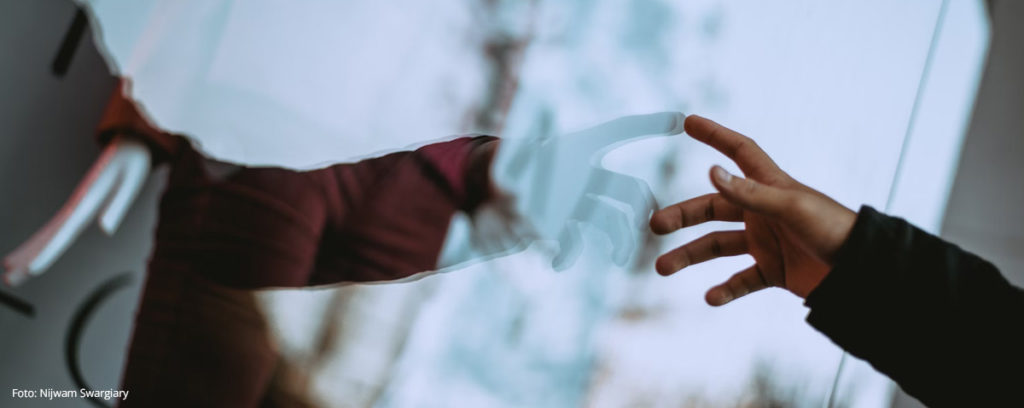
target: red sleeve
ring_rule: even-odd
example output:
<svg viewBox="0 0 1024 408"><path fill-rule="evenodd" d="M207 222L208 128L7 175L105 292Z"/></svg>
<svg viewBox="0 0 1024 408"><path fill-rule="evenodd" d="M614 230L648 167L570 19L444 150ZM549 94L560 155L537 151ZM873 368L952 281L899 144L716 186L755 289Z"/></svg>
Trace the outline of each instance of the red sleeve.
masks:
<svg viewBox="0 0 1024 408"><path fill-rule="evenodd" d="M458 211L471 211L490 193L489 170L495 139L488 137L458 139L426 146L414 152L397 153L351 165L340 165L331 168L329 185L329 221L322 238L316 270L310 284L327 284L342 281L375 281L399 279L416 273L435 269L453 215Z"/></svg>
<svg viewBox="0 0 1024 408"><path fill-rule="evenodd" d="M160 207L157 235L125 369L125 387L132 390L131 406L251 406L262 397L274 366L274 352L258 309L246 288L297 287L341 282L393 280L434 269L453 214L487 197L487 170L493 150L493 138L461 138L383 157L306 172L272 168L246 168L208 161L184 144L171 161L173 168ZM181 388L178 379L183 374L205 373L190 383L198 386Z"/></svg>
<svg viewBox="0 0 1024 408"><path fill-rule="evenodd" d="M196 272L225 285L242 288L307 286L348 281L372 281L397 279L435 268L452 216L458 211L470 211L489 194L489 167L494 137L467 137L423 147L415 152L401 152L350 164L341 164L305 173L286 169L237 167L220 178L210 174L211 162L187 147L175 158L169 183L161 203L156 246L150 269L158 268L165 260L191 265Z"/></svg>

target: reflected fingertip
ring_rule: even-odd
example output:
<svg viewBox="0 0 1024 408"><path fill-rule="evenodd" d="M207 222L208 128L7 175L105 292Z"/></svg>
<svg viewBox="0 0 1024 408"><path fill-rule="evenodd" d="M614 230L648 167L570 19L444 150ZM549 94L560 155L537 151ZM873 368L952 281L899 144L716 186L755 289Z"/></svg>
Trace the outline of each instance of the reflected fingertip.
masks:
<svg viewBox="0 0 1024 408"><path fill-rule="evenodd" d="M671 128L667 133L671 135L676 135L685 132L685 122L687 115L683 112L675 112L675 117L673 118L673 122Z"/></svg>

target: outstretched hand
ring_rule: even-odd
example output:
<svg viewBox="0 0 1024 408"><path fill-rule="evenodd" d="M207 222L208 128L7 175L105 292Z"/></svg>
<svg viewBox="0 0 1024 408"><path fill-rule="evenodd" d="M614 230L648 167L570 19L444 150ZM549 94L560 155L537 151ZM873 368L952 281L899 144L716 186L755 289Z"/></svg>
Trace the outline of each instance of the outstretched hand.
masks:
<svg viewBox="0 0 1024 408"><path fill-rule="evenodd" d="M753 140L705 118L691 114L684 122L685 132L695 139L716 149L734 161L744 173L745 178L732 175L718 165L711 168L710 179L718 192L686 200L655 212L650 221L652 232L664 234L709 221L744 222L745 228L741 230L713 232L672 250L658 258L656 265L658 273L668 276L688 266L724 256L749 254L755 259L755 264L731 276L727 281L712 288L706 293L706 301L713 306L719 306L750 293L772 286L782 287L805 298L829 272L834 256L854 225L856 214L825 195L800 183L781 170Z"/></svg>
<svg viewBox="0 0 1024 408"><path fill-rule="evenodd" d="M653 195L644 180L607 169L601 163L603 157L614 148L646 137L675 135L681 133L684 116L681 112L662 112L621 117L577 132L556 136L549 134L550 129L529 130L530 137L506 137L502 141L492 165L495 189L491 199L474 214L476 230L508 236L508 241L496 237L478 238L473 241L485 244L494 244L505 252L522 249L524 245L536 241L557 242L557 250L553 251L552 267L559 270L567 268L581 256L584 244L582 225L589 225L602 232L612 243L610 258L618 266L626 266L639 247L649 215L657 208ZM486 222L487 215L496 215L495 222Z"/></svg>

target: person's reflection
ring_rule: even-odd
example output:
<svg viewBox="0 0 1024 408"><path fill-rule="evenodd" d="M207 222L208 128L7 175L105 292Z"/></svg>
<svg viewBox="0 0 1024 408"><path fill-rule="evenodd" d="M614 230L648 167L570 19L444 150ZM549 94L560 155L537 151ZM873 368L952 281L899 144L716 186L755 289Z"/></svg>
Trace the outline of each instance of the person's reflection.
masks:
<svg viewBox="0 0 1024 408"><path fill-rule="evenodd" d="M303 287L344 282L388 281L408 277L416 273L435 269L453 215L458 211L473 212L491 193L488 173L497 139L485 136L460 138L386 156L304 172L275 168L240 167L205 159L183 139L144 127L147 131L134 133L150 140L173 167L160 206L156 240L128 354L122 387L132 394L121 406L223 407L291 404L285 393L267 391L276 372L281 375L278 356L251 290L272 287ZM103 123L110 128L138 127L142 120L133 106L129 106Z"/></svg>

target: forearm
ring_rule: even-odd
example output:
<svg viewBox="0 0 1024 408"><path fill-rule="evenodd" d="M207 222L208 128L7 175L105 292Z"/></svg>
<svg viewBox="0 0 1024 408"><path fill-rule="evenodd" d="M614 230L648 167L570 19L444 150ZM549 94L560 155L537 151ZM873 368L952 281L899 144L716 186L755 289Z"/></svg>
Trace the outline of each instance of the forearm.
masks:
<svg viewBox="0 0 1024 408"><path fill-rule="evenodd" d="M487 153L495 138L475 137L428 145L413 152L402 152L350 165L335 166L332 171L337 190L328 190L328 196L337 196L342 204L329 211L328 227L324 232L312 284L324 284L342 281L376 281L402 279L420 272L435 270L453 217L459 211L474 212L479 204L491 198L489 170L492 155Z"/></svg>
<svg viewBox="0 0 1024 408"><path fill-rule="evenodd" d="M1010 285L993 265L955 246L916 228L901 220L883 215L866 206L861 211L850 236L837 255L834 268L806 300L811 310L807 321L852 354L868 361L895 380L908 392L931 406L995 398L1014 389L999 386L1020 382L1023 340L1018 319L1024 312L1024 293Z"/></svg>
<svg viewBox="0 0 1024 408"><path fill-rule="evenodd" d="M130 348L123 384L133 395L127 406L256 406L263 397L277 358L266 325L248 289L271 287L296 287L341 282L397 279L434 269L452 214L485 197L474 173L489 168L490 154L475 154L489 139L465 138L427 146L415 152L401 152L352 164L341 164L306 173L284 169L235 167L221 176L210 174L211 164L186 146L173 160L174 169L162 202L156 242Z"/></svg>
<svg viewBox="0 0 1024 408"><path fill-rule="evenodd" d="M420 148L413 153L428 166L426 173L435 173L439 177L435 180L449 191L450 197L460 209L471 212L481 203L490 198L494 192L490 171L491 163L494 157L499 140L491 136L476 136L474 137L464 137L445 142L432 144Z"/></svg>

